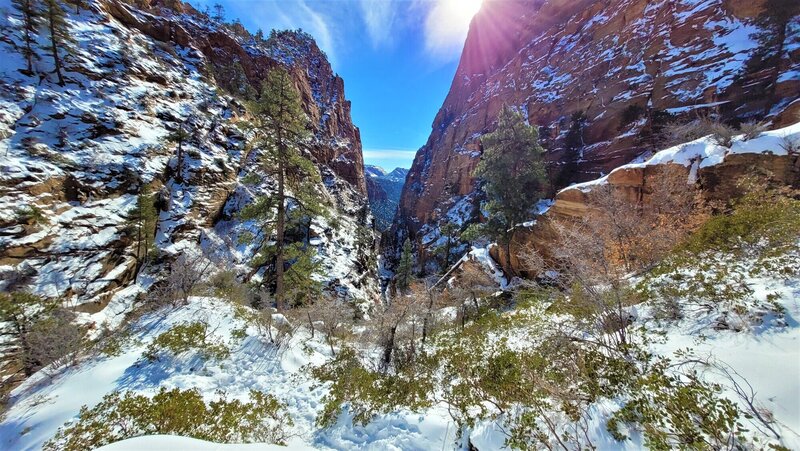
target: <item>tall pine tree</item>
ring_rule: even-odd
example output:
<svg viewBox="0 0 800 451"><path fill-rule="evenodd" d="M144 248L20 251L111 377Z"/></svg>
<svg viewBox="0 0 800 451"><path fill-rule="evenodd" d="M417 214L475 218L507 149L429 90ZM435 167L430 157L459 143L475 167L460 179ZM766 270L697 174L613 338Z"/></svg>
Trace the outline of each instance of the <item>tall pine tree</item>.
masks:
<svg viewBox="0 0 800 451"><path fill-rule="evenodd" d="M65 82L62 73L62 60L60 52L69 50L69 46L72 41L65 18L65 13L59 1L60 0L44 0L45 6L45 14L46 24L49 34L50 47L51 55L54 61L55 71L60 86L64 86Z"/></svg>
<svg viewBox="0 0 800 451"><path fill-rule="evenodd" d="M177 164L175 180L179 183L183 183L183 169L184 155L183 144L191 137L191 133L187 129L183 122L179 124L179 128L173 132L166 136L166 141L168 142L177 144Z"/></svg>
<svg viewBox="0 0 800 451"><path fill-rule="evenodd" d="M35 41L35 37L38 33L38 29L42 19L42 12L40 8L39 0L12 0L13 6L19 11L21 22L21 27L23 34L23 47L21 50L22 55L26 58L28 76L33 73L33 58L37 57L34 49Z"/></svg>
<svg viewBox="0 0 800 451"><path fill-rule="evenodd" d="M269 260L274 260L275 288L276 305L280 308L288 308L287 291L291 292L294 303L306 301L304 293L317 291L317 286L312 279L317 266L313 264L313 253L307 245L309 225L313 217L323 213L315 188L320 179L318 171L312 162L303 155L303 148L308 136L306 128L307 118L302 108L299 94L293 84L290 74L284 69L279 67L271 70L264 81L259 99L248 104L252 116L251 129L254 134L253 145L262 150L261 169L277 180L277 191L269 198L260 198L242 211L242 218L258 220L262 225L262 234L260 246L260 258L255 262L258 266ZM287 263L292 284L291 291L286 286L286 267ZM294 207L290 216L287 207L290 203ZM287 229L296 232L287 238ZM304 287L298 293L297 286Z"/></svg>
<svg viewBox="0 0 800 451"><path fill-rule="evenodd" d="M154 250L154 236L158 218L158 212L155 206L154 196L150 193L150 187L146 184L142 184L134 207L128 219L128 224L132 233L128 233L134 237L136 243L135 254L138 268L147 262L152 250Z"/></svg>
<svg viewBox="0 0 800 451"><path fill-rule="evenodd" d="M477 166L474 175L482 180L482 189L486 195L489 217L484 227L485 233L506 247L506 267L511 270L510 247L514 226L530 219L530 212L535 203L544 196L547 185L546 171L543 159L543 149L539 143L537 127L527 124L521 113L510 107L504 106L499 115L497 129L480 140L484 148L481 160Z"/></svg>
<svg viewBox="0 0 800 451"><path fill-rule="evenodd" d="M412 246L410 240L407 238L404 243L401 256L396 273L396 279L397 287L401 292L405 292L409 288L413 275L413 261Z"/></svg>

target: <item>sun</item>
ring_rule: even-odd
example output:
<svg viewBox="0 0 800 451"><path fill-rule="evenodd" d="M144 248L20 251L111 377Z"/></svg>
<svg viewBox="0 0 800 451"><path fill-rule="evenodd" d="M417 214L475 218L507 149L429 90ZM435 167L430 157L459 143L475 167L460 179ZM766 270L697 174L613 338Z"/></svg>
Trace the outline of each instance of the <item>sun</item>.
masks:
<svg viewBox="0 0 800 451"><path fill-rule="evenodd" d="M483 0L444 0L447 4L447 9L453 13L454 19L459 21L459 23L468 25L474 15L477 14L481 7Z"/></svg>

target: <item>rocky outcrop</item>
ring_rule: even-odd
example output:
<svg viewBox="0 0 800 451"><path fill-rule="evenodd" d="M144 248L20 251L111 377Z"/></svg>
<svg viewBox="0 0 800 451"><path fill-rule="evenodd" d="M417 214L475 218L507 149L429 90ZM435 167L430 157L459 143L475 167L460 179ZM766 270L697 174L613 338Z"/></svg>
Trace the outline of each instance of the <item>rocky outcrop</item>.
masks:
<svg viewBox="0 0 800 451"><path fill-rule="evenodd" d="M420 237L434 233L438 222L452 219L458 206L462 222L477 219L476 182L471 174L481 155L480 135L491 131L502 104L512 105L526 113L531 124L539 124L554 189L600 176L654 148L654 132L667 121L687 119L702 111L714 110L730 121L765 117L778 127L792 122L800 106L800 5L784 29L783 38L767 45L762 37L775 28L763 15L765 0L744 1L546 0L486 1L472 23L449 94L434 121L431 136L415 157L400 204L396 233ZM471 209L460 208L466 198L472 205Z"/></svg>
<svg viewBox="0 0 800 451"><path fill-rule="evenodd" d="M241 125L246 112L241 100L229 94L231 88L253 89L269 69L283 64L293 75L309 118L310 152L323 181L316 188L320 200L330 208L329 216L311 221L307 240L320 257L328 291L345 299L368 302L378 291L369 277L377 268L367 267L374 256L367 232L370 221L358 128L352 124L342 82L309 35L301 32L282 32L260 42L225 25L211 22L184 5L185 15L154 7L145 11L115 0L89 0L78 15L70 8L65 19L74 32L73 50L64 65L66 86L60 87L50 76L49 57L37 58L33 77L24 70L19 29L6 11L0 14L0 51L6 59L0 70L0 144L5 152L0 171L0 290L26 290L58 300L87 316L85 322L116 324L151 283L160 278L178 254L201 252L214 259L216 268L231 270L244 277L253 273L249 265L257 249L240 243L241 235L259 233L257 224L239 219L239 211L258 196L270 195L276 183L260 164L262 149L247 147L247 129ZM144 226L137 219L136 206L154 204L158 218ZM187 135L180 149L169 137L181 128ZM135 251L145 236L149 258Z"/></svg>
<svg viewBox="0 0 800 451"><path fill-rule="evenodd" d="M747 176L756 176L775 187L789 187L800 190L800 124L771 133L763 139L766 144L762 150L744 152L724 152L712 165L703 163L712 159L701 154L692 157L690 162L680 162L666 157L662 163L659 153L648 163L621 166L602 179L562 190L555 197L555 201L549 210L530 224L516 229L509 249L511 267L506 267L506 249L500 245L491 248L491 257L504 266L504 271L529 277L538 276L528 272L520 258L523 253L533 248L546 257L550 255L549 249L555 237L554 222L565 224L585 218L592 207L589 196L593 188L599 184L607 185L631 203L650 203L654 187L659 186L666 177L675 177L675 170L685 173L688 181L696 185L701 195L711 204L728 202L742 195L741 180ZM794 145L793 151L778 137L785 135L795 137L785 141ZM779 139L768 140L773 136Z"/></svg>
<svg viewBox="0 0 800 451"><path fill-rule="evenodd" d="M233 68L238 65L251 89L258 91L268 71L278 65L286 67L293 76L316 138L312 148L312 154L318 163L333 168L336 174L354 185L362 194L366 194L360 131L351 121L351 103L344 96L344 80L334 73L327 58L310 35L299 31L275 32L268 40L261 42L243 38L201 16L189 5L183 5L185 14L154 15L131 12L130 6L120 0L107 0L102 4L109 14L121 22L159 41L173 43L182 47L199 49L207 63L206 69L219 76L217 82L226 87L241 88L241 86L232 86L229 77L238 75ZM157 6L159 2L150 2Z"/></svg>

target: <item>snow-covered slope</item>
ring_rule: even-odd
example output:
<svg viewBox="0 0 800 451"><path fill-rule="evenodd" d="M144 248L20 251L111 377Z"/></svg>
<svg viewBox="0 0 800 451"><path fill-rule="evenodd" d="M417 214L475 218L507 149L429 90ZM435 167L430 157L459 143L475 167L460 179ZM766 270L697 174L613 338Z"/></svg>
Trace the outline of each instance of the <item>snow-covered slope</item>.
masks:
<svg viewBox="0 0 800 451"><path fill-rule="evenodd" d="M268 67L283 63L295 74L314 133L308 155L317 163L323 183L318 186L319 197L329 204L337 228L321 219L311 226L317 235L312 237L331 291L349 299L368 300L377 289L361 275L374 269L363 267L373 249L371 245L356 246L354 231L369 224L358 133L350 119L342 84L308 34L300 32L279 33L260 44L194 14L155 9L143 11L115 0L88 1L78 14L72 7L65 11L74 50L65 59L65 87L55 83L50 57L41 41L32 76L24 74L19 16L9 0L0 0L0 55L0 145L4 153L0 176L0 288L25 289L44 296L60 298L65 304L92 316L84 320L100 323L122 316L133 300L172 257L186 248L199 249L218 259L220 269L231 268L245 274L254 248L238 244L235 233L255 226L236 219L240 209L258 195L268 194L275 184L258 167L259 151L246 148L247 135L240 125L245 108L217 86L220 69L245 63L254 84ZM144 185L158 198L159 215L155 243L158 253L156 263L141 269L136 262L130 216ZM188 132L180 168L175 144L164 139L181 128ZM137 277L138 270L151 274Z"/></svg>
<svg viewBox="0 0 800 451"><path fill-rule="evenodd" d="M308 330L301 327L279 347L271 344L243 319L232 304L211 298L192 298L188 306L146 315L132 325L119 354L115 356L99 355L85 358L77 367L62 370L50 381L40 373L26 381L13 392L11 407L0 427L0 448L19 450L36 450L55 433L58 427L76 416L81 405L92 406L112 390L128 390L151 395L161 387L200 390L207 399L214 399L220 389L230 398L246 399L251 388L271 393L286 404L293 421L291 450L308 446L320 449L421 449L458 449L455 427L443 403L419 412L404 410L377 416L366 426L354 426L346 412L331 429L319 430L314 423L328 389L314 382L303 367L308 364L320 364L332 356L320 332L312 339ZM632 310L638 324L644 325L657 337L650 346L655 353L667 356L680 349L693 348L696 355L707 358L732 371L737 382L747 381L756 395L757 405L773 414L784 445L796 450L800 443L800 412L797 403L799 386L795 377L800 368L800 288L797 280L776 275L747 276L744 283L753 289L752 302L756 305L767 305L775 299L779 315L765 318L758 326L738 331L712 329L713 314L694 313L675 323L657 321L649 304L643 304ZM231 356L219 361L207 361L193 352L151 363L142 356L148 344L159 334L178 324L198 320L207 322L213 331L213 338L230 345ZM612 400L599 402L593 409L589 438L602 449L642 449L642 438L635 433L630 441L616 442L606 431L605 422L619 406ZM499 423L485 420L466 432L471 443L479 449L499 449L505 438ZM251 449L232 447L211 448L191 440L154 438L133 440L107 449L122 450L136 446L174 444L182 449ZM703 376L723 384L725 396L737 401L731 380L710 369ZM516 339L522 347L537 331L520 332ZM244 339L234 331L246 326ZM741 261L744 275L749 263Z"/></svg>

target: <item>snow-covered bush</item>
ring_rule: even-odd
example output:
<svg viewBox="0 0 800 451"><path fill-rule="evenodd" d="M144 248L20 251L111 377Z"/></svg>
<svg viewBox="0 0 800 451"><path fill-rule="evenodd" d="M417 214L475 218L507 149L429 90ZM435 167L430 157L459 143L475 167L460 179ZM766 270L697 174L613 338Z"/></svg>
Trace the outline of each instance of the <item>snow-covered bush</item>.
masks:
<svg viewBox="0 0 800 451"><path fill-rule="evenodd" d="M231 351L228 347L212 338L208 324L204 322L196 321L190 323L180 324L161 334L150 344L144 354L147 359L151 361L157 360L163 352L167 351L174 355L178 355L191 350L196 350L207 359L225 359Z"/></svg>
<svg viewBox="0 0 800 451"><path fill-rule="evenodd" d="M59 307L57 302L25 292L14 292L12 293L0 293L0 322L2 322L2 331L6 338L3 355L4 363L28 376L42 368L52 364L55 368L71 362L83 347L84 330L73 323L74 315L70 310Z"/></svg>
<svg viewBox="0 0 800 451"><path fill-rule="evenodd" d="M171 434L224 443L254 442L284 444L287 438L287 430L293 423L284 410L285 406L271 395L251 390L249 403L237 399L227 400L222 393L217 400L206 402L198 389L183 390L177 389L168 390L162 387L153 398L130 392L123 393L116 391L105 396L101 402L91 409L84 405L76 422L67 424L59 430L55 437L43 445L46 451L85 451L128 438L152 434Z"/></svg>
<svg viewBox="0 0 800 451"><path fill-rule="evenodd" d="M721 315L716 319L715 327L740 330L756 323L767 313L780 313L774 303L758 302L753 295L754 290L747 282L748 278L762 276L793 277L800 273L796 249L800 234L800 201L779 193L757 190L746 195L736 203L730 213L715 216L709 220L683 244L645 276L638 285L645 299L651 301L665 319L679 318L689 309Z"/></svg>

